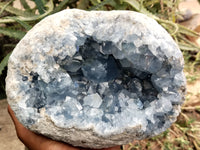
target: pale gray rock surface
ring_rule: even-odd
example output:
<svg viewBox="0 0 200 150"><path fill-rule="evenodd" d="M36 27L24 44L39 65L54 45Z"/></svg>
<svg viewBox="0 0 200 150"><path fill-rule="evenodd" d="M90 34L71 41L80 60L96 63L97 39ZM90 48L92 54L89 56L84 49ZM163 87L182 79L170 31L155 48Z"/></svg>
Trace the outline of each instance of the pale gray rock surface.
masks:
<svg viewBox="0 0 200 150"><path fill-rule="evenodd" d="M181 52L176 44L167 32L154 20L142 14L130 11L93 11L89 12L75 9L71 10L65 10L53 15L47 17L32 28L18 44L10 57L8 67L8 75L6 81L6 88L8 101L20 122L29 129L54 139L66 142L76 146L95 148L104 148L128 143L135 139L141 139L156 135L166 130L176 119L180 111L180 105L183 101L184 97L186 81L183 72L183 58Z"/></svg>

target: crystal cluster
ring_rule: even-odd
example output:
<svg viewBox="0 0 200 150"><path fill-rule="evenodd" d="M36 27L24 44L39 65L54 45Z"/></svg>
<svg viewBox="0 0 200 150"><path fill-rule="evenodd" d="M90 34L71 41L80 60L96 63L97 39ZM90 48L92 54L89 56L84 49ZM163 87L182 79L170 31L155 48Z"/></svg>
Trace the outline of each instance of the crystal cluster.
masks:
<svg viewBox="0 0 200 150"><path fill-rule="evenodd" d="M142 14L129 11L93 11L89 12L80 10L73 9L63 11L45 18L32 29L27 34L18 44L10 57L8 67L8 75L6 81L6 86L8 101L21 123L32 131L42 134L56 140L59 140L77 146L95 148L104 148L128 143L135 139L141 139L159 134L167 129L176 119L180 111L180 105L184 97L185 89L185 78L183 72L183 57L177 45L166 31L154 20Z"/></svg>

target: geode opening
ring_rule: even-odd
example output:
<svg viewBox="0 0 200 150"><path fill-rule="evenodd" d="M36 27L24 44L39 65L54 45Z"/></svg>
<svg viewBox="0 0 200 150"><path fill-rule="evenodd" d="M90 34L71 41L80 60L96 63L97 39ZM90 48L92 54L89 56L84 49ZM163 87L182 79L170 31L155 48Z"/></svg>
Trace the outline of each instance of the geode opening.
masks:
<svg viewBox="0 0 200 150"><path fill-rule="evenodd" d="M33 131L47 136L56 140L60 140L78 146L96 148L108 147L127 143L134 139L140 139L155 135L167 129L175 120L180 111L179 107L184 96L185 88L185 78L183 72L183 56L175 43L166 31L153 20L141 14L128 11L94 12L89 12L78 10L66 10L48 17L35 26L22 40L17 46L10 58L8 67L7 88L8 101L15 112L18 118L25 126ZM103 16L99 18L96 16Z"/></svg>
<svg viewBox="0 0 200 150"><path fill-rule="evenodd" d="M113 55L114 52L121 51L111 42L103 42L99 43L91 38L87 38L84 45L77 45L77 51L72 58L66 58L63 60L59 60L58 58L54 58L59 65L69 74L73 82L74 86L79 93L76 98L82 105L86 103L83 101L86 95L94 94L98 94L101 98L103 103L105 103L107 97L116 95L116 93L125 92L129 98L139 99L136 103L140 109L143 109L144 105L148 105L152 101L157 99L158 92L153 86L151 82L151 73L145 72L140 71L134 68L132 63L125 58L121 59ZM120 112L121 107L118 101L116 101L116 106L118 110L116 112ZM113 113L115 112L114 110L107 112L109 111L104 110L104 112ZM102 109L105 109L106 106L102 105Z"/></svg>

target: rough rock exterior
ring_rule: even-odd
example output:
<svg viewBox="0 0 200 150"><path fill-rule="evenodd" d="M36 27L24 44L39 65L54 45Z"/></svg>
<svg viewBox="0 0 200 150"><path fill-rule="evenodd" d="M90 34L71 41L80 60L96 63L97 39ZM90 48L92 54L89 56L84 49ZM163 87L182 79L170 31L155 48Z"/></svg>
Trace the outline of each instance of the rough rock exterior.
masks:
<svg viewBox="0 0 200 150"><path fill-rule="evenodd" d="M104 148L128 143L135 139L141 139L156 135L166 130L176 119L180 111L180 104L183 102L185 90L185 78L183 72L183 58L181 52L176 44L167 32L154 20L142 14L130 11L93 11L89 12L80 10L72 9L74 10L65 10L56 14L49 16L33 27L19 43L10 57L8 67L8 75L6 81L6 88L8 101L20 122L29 129L54 139L66 142L76 146L95 148Z"/></svg>

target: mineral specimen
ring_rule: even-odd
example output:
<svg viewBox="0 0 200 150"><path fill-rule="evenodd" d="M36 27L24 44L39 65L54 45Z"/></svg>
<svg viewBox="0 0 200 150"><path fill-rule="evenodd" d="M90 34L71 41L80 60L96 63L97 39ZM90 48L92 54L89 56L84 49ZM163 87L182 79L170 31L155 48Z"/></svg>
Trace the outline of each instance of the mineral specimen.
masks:
<svg viewBox="0 0 200 150"><path fill-rule="evenodd" d="M55 140L59 140L77 146L95 148L103 148L128 143L135 139L141 139L159 134L167 129L176 119L180 111L180 105L183 101L185 90L185 78L183 72L183 58L181 52L176 44L167 32L154 20L142 14L130 11L93 11L89 12L75 9L70 10L65 10L46 18L32 28L18 44L10 57L8 67L8 75L6 81L6 88L8 101L20 122L29 129L33 131L49 137Z"/></svg>

